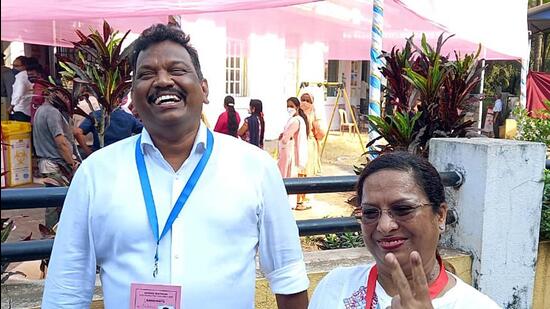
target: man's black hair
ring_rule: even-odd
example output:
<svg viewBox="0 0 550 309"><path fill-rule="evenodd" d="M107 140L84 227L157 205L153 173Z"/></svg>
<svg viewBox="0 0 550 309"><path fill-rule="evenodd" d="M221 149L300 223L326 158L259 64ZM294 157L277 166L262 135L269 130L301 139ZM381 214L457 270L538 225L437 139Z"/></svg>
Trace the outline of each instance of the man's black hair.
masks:
<svg viewBox="0 0 550 309"><path fill-rule="evenodd" d="M198 56L196 49L189 44L190 39L189 35L187 35L180 29L175 26L160 24L156 24L144 30L140 36L134 43L133 51L131 55L130 63L135 77L137 60L139 53L150 47L151 45L165 41L171 41L179 44L185 48L189 54L198 77L202 82L203 77Z"/></svg>

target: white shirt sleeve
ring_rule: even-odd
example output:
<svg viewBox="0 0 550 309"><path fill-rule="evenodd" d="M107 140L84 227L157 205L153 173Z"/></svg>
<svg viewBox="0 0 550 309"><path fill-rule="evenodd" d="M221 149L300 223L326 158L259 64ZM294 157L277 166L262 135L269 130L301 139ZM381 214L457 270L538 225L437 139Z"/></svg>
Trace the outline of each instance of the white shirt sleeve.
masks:
<svg viewBox="0 0 550 309"><path fill-rule="evenodd" d="M260 266L269 282L273 293L287 295L302 292L308 288L309 282L306 271L296 223L288 206L288 198L284 186L281 175L274 161L265 153L265 168L263 174L261 186L262 204L259 210L259 246Z"/></svg>
<svg viewBox="0 0 550 309"><path fill-rule="evenodd" d="M340 308L342 302L341 298L342 284L342 280L346 280L350 278L341 278L342 276L341 268L336 268L328 273L317 285L311 298L309 304L308 309L330 309L328 308L336 309Z"/></svg>
<svg viewBox="0 0 550 309"><path fill-rule="evenodd" d="M502 101L499 99L498 98L495 102L494 109L493 107L493 112L501 112L503 107L502 105Z"/></svg>
<svg viewBox="0 0 550 309"><path fill-rule="evenodd" d="M13 90L11 104L13 106L18 105L19 101L22 100L23 97L26 93L28 86L26 82L25 84L25 80L26 78L28 82L28 80L26 72L21 72L16 75L15 76L15 80L13 86Z"/></svg>
<svg viewBox="0 0 550 309"><path fill-rule="evenodd" d="M54 243L46 280L42 306L43 309L54 308L89 308L92 298L95 285L96 271L95 253L93 247L90 228L90 211L91 189L88 183L89 175L86 170L87 166L85 161L82 166L77 170L67 194Z"/></svg>

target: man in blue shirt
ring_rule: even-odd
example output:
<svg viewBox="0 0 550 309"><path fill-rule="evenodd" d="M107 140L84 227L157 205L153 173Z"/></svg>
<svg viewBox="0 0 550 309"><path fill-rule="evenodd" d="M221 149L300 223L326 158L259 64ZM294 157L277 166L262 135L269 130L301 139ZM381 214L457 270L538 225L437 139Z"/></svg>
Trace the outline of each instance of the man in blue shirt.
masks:
<svg viewBox="0 0 550 309"><path fill-rule="evenodd" d="M122 108L117 108L111 113L109 126L105 129L104 146L106 146L135 134L141 133L143 126L141 122L132 115L126 112ZM91 119L87 117L80 125L79 127L74 130L75 137L87 157L94 151L100 149L99 136L95 127ZM91 149L87 144L84 137L89 133L93 133L93 145ZM102 114L100 110L92 112L91 116L98 120Z"/></svg>

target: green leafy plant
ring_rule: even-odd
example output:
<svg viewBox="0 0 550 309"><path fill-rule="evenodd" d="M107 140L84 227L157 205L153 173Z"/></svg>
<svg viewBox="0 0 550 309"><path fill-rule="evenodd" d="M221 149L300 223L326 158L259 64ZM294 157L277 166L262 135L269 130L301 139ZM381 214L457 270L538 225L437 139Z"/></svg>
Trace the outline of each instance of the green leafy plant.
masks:
<svg viewBox="0 0 550 309"><path fill-rule="evenodd" d="M412 55L411 44L408 40L402 52L394 46L390 52L382 52L382 57L386 65L381 68L382 75L386 78L388 85L384 88L384 92L386 103L385 113L389 115L393 114L393 110L394 106L398 106L402 110L407 110L410 104L408 102L413 89L409 82L404 77L404 68L409 67Z"/></svg>
<svg viewBox="0 0 550 309"><path fill-rule="evenodd" d="M386 140L387 144L383 145L376 145L380 149L373 152L381 152L394 151L398 150L416 152L417 150L419 132L422 133L425 128L417 131L414 130L416 122L421 116L422 112L415 113L412 117L407 113L403 113L398 110L393 116L389 115L383 118L373 115L367 115L369 122L373 124L373 129L380 134L380 136L370 141L366 147L368 148L375 144L382 137Z"/></svg>
<svg viewBox="0 0 550 309"><path fill-rule="evenodd" d="M1 218L1 243L6 242L10 234L16 227L13 218ZM5 282L13 275L19 274L20 275L26 276L25 274L19 271L7 271L10 263L1 263L1 283ZM32 232L30 234L22 239L20 240L25 241L30 240L32 236ZM25 215L20 217L26 217Z"/></svg>
<svg viewBox="0 0 550 309"><path fill-rule="evenodd" d="M390 53L383 54L387 64L382 68L384 76L388 79L385 98L391 100L392 112L387 111L380 117L369 115L368 119L373 128L387 144L369 150L365 154L370 155L383 153L388 151L403 150L427 156L428 152L429 140L434 137L464 137L474 121L464 121L465 107L472 102L472 93L479 83L482 68L478 61L479 50L475 53L462 56L456 53L453 61L449 60L448 56L441 55L442 47L451 36L446 37L442 34L433 48L428 42L424 34L419 46L415 45L412 37L407 40L404 51L400 52L394 48ZM373 146L375 141L371 141L367 146Z"/></svg>
<svg viewBox="0 0 550 309"><path fill-rule="evenodd" d="M324 238L320 239L318 245L321 250L327 250L347 248L363 247L364 245L363 239L361 233L357 232L343 232L345 233L326 234Z"/></svg>
<svg viewBox="0 0 550 309"><path fill-rule="evenodd" d="M546 110L542 110L532 117L531 117L526 109L518 106L512 112L517 122L517 132L516 139L520 140L544 143L547 147L550 147L550 119L546 117L550 117L550 101L543 102L547 108Z"/></svg>
<svg viewBox="0 0 550 309"><path fill-rule="evenodd" d="M104 146L105 129L110 125L110 113L120 105L123 99L128 93L131 86L131 80L129 60L132 44L122 51L123 43L130 31L121 36L104 20L102 35L98 30L90 29L90 34L86 35L79 30L74 30L80 39L80 41L72 43L76 52L75 59L63 57L58 57L59 64L63 69L61 75L68 85L72 84L73 90L78 89L70 94L70 98L82 98L83 93L88 92L96 98L101 108L101 116L96 119L91 117L99 136L100 147ZM75 110L78 103L77 99L68 103L70 109ZM53 91L60 90L54 88ZM91 103L87 101L91 108Z"/></svg>

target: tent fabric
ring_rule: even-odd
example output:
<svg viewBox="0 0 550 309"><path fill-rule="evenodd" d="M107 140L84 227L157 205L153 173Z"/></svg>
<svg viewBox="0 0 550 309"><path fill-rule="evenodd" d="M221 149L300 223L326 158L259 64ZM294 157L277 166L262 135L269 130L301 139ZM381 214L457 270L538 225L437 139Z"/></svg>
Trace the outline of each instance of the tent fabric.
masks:
<svg viewBox="0 0 550 309"><path fill-rule="evenodd" d="M510 56L514 56L518 59L527 57L530 51L528 40L527 23L526 19L528 4L528 0L463 0L459 1L453 0L400 0L401 3L421 16L438 24L450 33L454 33L473 42L482 42L484 46L490 50L501 52Z"/></svg>
<svg viewBox="0 0 550 309"><path fill-rule="evenodd" d="M531 115L537 115L536 111L547 109L543 103L544 100L550 100L550 73L530 71L527 77L527 103L526 107L528 111Z"/></svg>
<svg viewBox="0 0 550 309"><path fill-rule="evenodd" d="M550 2L542 5L532 8L528 10L528 26L533 35L540 32L544 32L550 30Z"/></svg>
<svg viewBox="0 0 550 309"><path fill-rule="evenodd" d="M4 0L2 4L2 40L23 42L46 45L71 46L70 41L78 40L73 29L78 28L86 33L90 26L99 29L104 18L116 29L123 31L131 29L133 33L139 33L153 23L166 23L168 15L182 15L182 24L203 21L209 21L220 27L225 27L228 38L246 41L250 35L274 34L284 39L288 49L296 48L303 43L322 43L327 47L326 54L329 59L354 60L370 60L372 9L372 0L362 1L339 0L321 1L293 1L289 0L269 1L252 0L226 1L221 0L195 1L166 0L162 1L128 0L30 0L26 1ZM527 26L525 21L526 0L485 0L480 2L491 3L500 9L483 12L483 18L470 18L474 6L452 4L447 0L418 1L414 0L385 0L384 7L383 49L388 51L394 46L403 47L406 38L414 34L418 40L424 32L433 45L442 32L458 34L446 43L443 53L450 54L455 50L463 54L475 52L479 43L483 44L482 58L491 59L521 59L523 51L518 46L527 45ZM460 27L460 22L448 15L459 15L468 27ZM496 35L495 28L500 28L506 37ZM450 9L442 10L440 2L446 2ZM518 4L525 3L523 12ZM495 43L495 36L503 42ZM501 18L505 11L507 18ZM471 3L475 0L463 0Z"/></svg>

